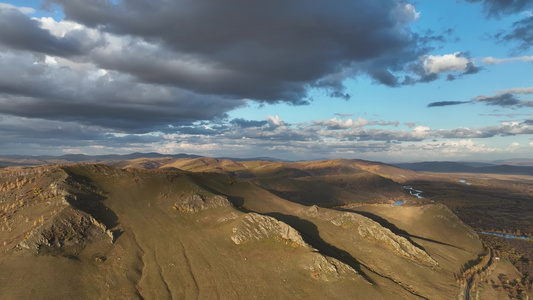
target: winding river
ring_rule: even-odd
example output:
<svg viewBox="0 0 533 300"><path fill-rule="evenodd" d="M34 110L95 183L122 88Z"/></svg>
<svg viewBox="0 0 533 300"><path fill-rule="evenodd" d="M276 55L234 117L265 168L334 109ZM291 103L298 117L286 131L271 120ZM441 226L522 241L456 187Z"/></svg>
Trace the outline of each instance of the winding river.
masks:
<svg viewBox="0 0 533 300"><path fill-rule="evenodd" d="M413 187L409 186L404 186L403 185L404 189L408 190L411 195L415 196L420 199L423 199L424 197L419 195L423 192L422 191L414 189Z"/></svg>
<svg viewBox="0 0 533 300"><path fill-rule="evenodd" d="M514 235L510 234L504 234L496 233L481 231L475 231L478 233L490 235L506 238L515 239L529 240L531 238L527 236Z"/></svg>
<svg viewBox="0 0 533 300"><path fill-rule="evenodd" d="M466 181L468 180L463 179L459 179L459 182L463 183L467 185L472 185L472 183L468 182Z"/></svg>

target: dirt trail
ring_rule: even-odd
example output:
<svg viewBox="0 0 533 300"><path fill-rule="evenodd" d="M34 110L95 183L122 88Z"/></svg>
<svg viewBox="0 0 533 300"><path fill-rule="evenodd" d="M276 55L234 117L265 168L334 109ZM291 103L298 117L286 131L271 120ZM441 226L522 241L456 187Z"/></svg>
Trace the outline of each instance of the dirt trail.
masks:
<svg viewBox="0 0 533 300"><path fill-rule="evenodd" d="M464 293L464 300L469 300L471 299L470 295L474 282L474 281L478 275L478 271L474 273L467 279L466 284L464 288L463 295ZM485 271L492 265L494 257L494 252L492 248L489 248L489 258L487 262L481 268L479 272L479 273ZM479 264L483 264L483 260L482 262Z"/></svg>

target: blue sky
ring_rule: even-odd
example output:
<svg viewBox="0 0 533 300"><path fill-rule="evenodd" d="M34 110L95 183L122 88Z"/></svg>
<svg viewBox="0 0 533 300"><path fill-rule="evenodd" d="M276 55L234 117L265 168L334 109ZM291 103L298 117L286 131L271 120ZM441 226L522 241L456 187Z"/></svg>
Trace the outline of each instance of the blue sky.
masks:
<svg viewBox="0 0 533 300"><path fill-rule="evenodd" d="M0 69L0 96L0 154L59 155L73 153L98 154L139 152L186 153L214 156L250 157L267 156L286 159L357 158L390 162L432 160L486 160L533 157L533 3L526 1L480 0L404 1L391 0L375 1L257 1L252 4L234 0L217 3L209 1L112 1L50 0L46 1L0 1Z"/></svg>

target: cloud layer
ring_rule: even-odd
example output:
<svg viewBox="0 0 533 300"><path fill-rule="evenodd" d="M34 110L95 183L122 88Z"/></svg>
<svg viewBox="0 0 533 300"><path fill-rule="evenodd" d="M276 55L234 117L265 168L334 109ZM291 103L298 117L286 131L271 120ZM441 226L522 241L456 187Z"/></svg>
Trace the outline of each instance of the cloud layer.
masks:
<svg viewBox="0 0 533 300"><path fill-rule="evenodd" d="M428 49L419 36L412 33L409 26L420 16L413 5L399 0L385 0L378 5L373 1L289 1L248 1L234 0L221 2L205 1L108 1L48 0L44 5L60 5L65 15L65 20L57 21L50 18L33 18L28 15L33 10L9 5L0 5L0 68L14 72L0 75L0 113L22 117L64 121L77 120L81 123L100 126L124 132L152 132L169 125L180 125L200 120L212 120L223 117L225 113L250 101L274 103L287 102L298 105L310 102L308 91L313 88L325 89L331 97L348 98L343 81L366 73L383 85L396 86L399 80L393 72L404 72L407 65L416 60Z"/></svg>
<svg viewBox="0 0 533 300"><path fill-rule="evenodd" d="M48 2L62 5L68 19L111 34L133 36L153 47L154 53L138 59L137 54L142 52L132 49L125 58L122 52L108 55L104 67L128 73L145 81L170 84L201 94L212 94L270 102L283 101L301 103L306 101L308 86L330 87L342 95L342 80L354 73L388 68L390 64L394 67L418 56L417 41L411 34L408 25L418 17L412 5L393 0L382 1L379 6L372 1L301 1L259 1L251 2L235 0L221 2L205 1L152 1L148 4L137 2L98 2L52 0ZM176 63L164 68L169 60ZM154 60L155 56L161 58L160 64ZM183 71L185 66L189 72Z"/></svg>
<svg viewBox="0 0 533 300"><path fill-rule="evenodd" d="M0 72L0 143L4 153L16 152L24 144L28 150L61 148L68 152L83 149L114 149L119 152L144 151L213 153L222 143L231 151L307 151L343 153L358 151L369 153L416 147L411 143L432 143L438 139L469 139L530 133L530 121L475 129L435 130L414 121L374 120L343 112L336 114L337 118L291 124L274 115L259 120L229 119L228 112L254 102L262 104L287 103L293 105L309 104L317 89L332 98L351 99L344 82L348 79L368 77L377 85L396 87L432 82L442 77L453 80L482 71L468 52L432 53L453 29L445 29L441 35L428 30L415 32L412 25L423 15L411 4L402 0L358 0L228 1L186 0L122 1L46 0L43 5L62 9L66 19L57 20L47 17L32 17L36 9L0 3L0 69L10 72ZM481 96L465 101L440 101L427 105L433 107L476 103L512 109L532 106L522 95L531 94L530 87L500 91L495 96ZM498 17L531 8L530 1L510 1L466 0L482 3L489 17ZM501 41L518 42L523 50L531 46L530 21L527 17L496 37ZM509 59L486 58L483 62L488 65L514 61L531 61L530 55ZM453 148L462 145L447 141L442 144Z"/></svg>

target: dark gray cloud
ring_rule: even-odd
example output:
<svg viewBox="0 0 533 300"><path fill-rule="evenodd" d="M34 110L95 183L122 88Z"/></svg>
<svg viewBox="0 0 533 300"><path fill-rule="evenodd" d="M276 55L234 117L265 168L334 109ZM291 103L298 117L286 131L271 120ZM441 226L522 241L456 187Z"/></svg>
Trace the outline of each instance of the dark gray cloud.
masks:
<svg viewBox="0 0 533 300"><path fill-rule="evenodd" d="M338 98L346 100L350 100L351 99L351 95L349 93L345 93L341 91L337 90L334 91L328 94L330 97L334 98Z"/></svg>
<svg viewBox="0 0 533 300"><path fill-rule="evenodd" d="M402 85L413 85L420 82L426 83L437 80L440 76L436 73L427 71L424 66L424 58L420 57L417 61L410 63L407 67L410 74L417 75L415 77L408 75L405 76L403 82L402 80Z"/></svg>
<svg viewBox="0 0 533 300"><path fill-rule="evenodd" d="M92 41L87 36L85 31L73 31L63 37L58 37L50 33L48 30L41 28L41 22L35 19L32 19L17 9L8 7L0 7L0 43L13 49L26 50L53 55L66 57L84 54L89 50L99 45L103 45L103 40ZM87 43L88 39L92 43Z"/></svg>
<svg viewBox="0 0 533 300"><path fill-rule="evenodd" d="M355 114L340 113L335 113L335 115L342 117L350 117L354 115Z"/></svg>
<svg viewBox="0 0 533 300"><path fill-rule="evenodd" d="M414 122L405 122L402 124L408 127L408 128L412 128L416 126L418 124Z"/></svg>
<svg viewBox="0 0 533 300"><path fill-rule="evenodd" d="M519 13L525 10L533 8L533 2L529 0L466 0L467 2L474 3L482 3L483 6L488 16L494 17L498 17L505 14L512 14Z"/></svg>
<svg viewBox="0 0 533 300"><path fill-rule="evenodd" d="M477 66L472 62L471 61L466 64L466 67L464 71L458 74L448 74L446 78L447 81L453 81L457 79L459 79L465 76L466 75L470 75L479 73L479 72L485 68Z"/></svg>
<svg viewBox="0 0 533 300"><path fill-rule="evenodd" d="M46 2L61 5L67 19L119 35L127 34L158 45L178 56L223 72L208 72L192 79L190 74L172 74L160 66L149 68L150 61L142 59L130 59L128 55L102 58L101 64L133 75L149 82L174 84L197 93L219 94L270 102L281 101L301 102L307 95L307 86L312 85L332 74L346 71L340 81L361 71L377 74L386 68L401 69L402 65L418 57L422 40L411 34L407 25L415 19L414 8L401 1L385 0L376 5L373 0L328 2L324 0L304 1L249 1L236 0L217 2L203 0L199 1L152 1L148 4L141 1L127 1L114 4L110 1L50 0ZM346 94L339 88L339 81L324 81L322 85L326 84L337 91L330 95L346 98ZM393 86L392 77L375 76L378 82Z"/></svg>
<svg viewBox="0 0 533 300"><path fill-rule="evenodd" d="M243 128L256 127L260 127L265 125L269 122L265 121L248 120L241 118L237 118L232 120L228 123L235 125L237 125Z"/></svg>
<svg viewBox="0 0 533 300"><path fill-rule="evenodd" d="M523 101L518 98L514 95L509 93L503 93L505 94L501 94L494 96L480 96L475 98L474 101L477 101L488 105L506 107L514 107L523 105Z"/></svg>
<svg viewBox="0 0 533 300"><path fill-rule="evenodd" d="M504 30L495 35L496 39L507 42L518 42L519 46L512 52L515 54L528 50L533 46L533 17L530 16L516 22L512 26L512 30ZM481 2L488 17L494 17L498 18L503 15L516 14L529 10L533 10L533 1L529 0L466 0L467 2L476 3Z"/></svg>
<svg viewBox="0 0 533 300"><path fill-rule="evenodd" d="M401 124L400 123L399 121L389 121L381 120L378 122L375 123L381 126L392 126L397 127Z"/></svg>
<svg viewBox="0 0 533 300"><path fill-rule="evenodd" d="M495 35L498 40L506 42L518 42L519 44L515 50L515 54L529 50L533 45L533 16L523 19L514 23L513 24L511 31L507 31L501 32Z"/></svg>
<svg viewBox="0 0 533 300"><path fill-rule="evenodd" d="M271 115L264 120L228 119L227 112L253 101L268 103L287 102L296 106L312 102L309 91L317 89L334 98L349 99L350 94L344 85L345 79L368 75L375 83L395 87L433 81L439 78L441 71L430 72L424 66L424 60L436 44L449 41L454 31L413 33L409 24L418 17L413 6L403 0L341 0L247 1L241 0L213 1L157 0L151 1L129 0L125 1L47 0L46 5L60 5L65 15L65 21L39 20L6 6L0 11L0 69L9 71L0 72L0 149L5 153L19 144L30 145L31 151L59 146L65 149L108 149L112 152L154 151L210 153L201 149L218 149L227 143L234 150L244 149L267 155L270 150L297 155L306 149L322 154L335 148L341 151L386 151L395 144L447 137L481 137L529 130L525 125L481 130L481 133L462 129L451 132L440 132L412 123L406 123L410 130L386 130L376 127L385 126L389 129L398 129L399 121L337 121L329 125L325 123L290 124ZM453 70L455 78L479 72L473 63L465 69ZM523 104L511 104L502 100L485 100L486 104L516 107Z"/></svg>
<svg viewBox="0 0 533 300"><path fill-rule="evenodd" d="M521 116L531 116L531 114L526 114L514 113L510 114L512 113L503 114L505 113L495 113L491 114L480 114L480 116L489 116L502 117L506 117L512 119Z"/></svg>
<svg viewBox="0 0 533 300"><path fill-rule="evenodd" d="M399 79L393 74L388 70L384 69L380 69L376 70L369 70L369 74L373 80L374 79L377 82L386 85L390 87L397 87L399 84Z"/></svg>
<svg viewBox="0 0 533 300"><path fill-rule="evenodd" d="M457 76L452 74L448 74L446 78L447 81L454 81L457 77Z"/></svg>
<svg viewBox="0 0 533 300"><path fill-rule="evenodd" d="M495 106L499 106L505 108L533 107L533 101L525 100L519 98L511 93L501 93L494 96L480 96L476 97L469 101L442 101L429 103L426 107L440 107L445 106L458 105L470 103L482 103L486 105Z"/></svg>
<svg viewBox="0 0 533 300"><path fill-rule="evenodd" d="M66 121L73 121L88 125L101 126L125 132L141 133L162 130L173 124L181 125L199 120L210 120L223 117L227 111L243 105L245 101L225 98L221 96L195 94L175 87L132 82L130 77L114 72L97 75L83 71L77 72L71 69L44 63L36 63L32 55L17 55L6 52L0 58L0 68L11 72L0 72L0 113L22 117Z"/></svg>
<svg viewBox="0 0 533 300"><path fill-rule="evenodd" d="M364 68L369 76L373 79L375 83L382 84L391 87L399 87L407 85L414 85L420 83L428 83L439 79L439 72L434 72L426 68L425 64L428 57L426 54L435 49L429 45L442 43L448 41L449 37L453 32L453 29L445 29L441 34L436 34L431 30L426 30L423 34L417 33L412 33L412 39L416 41L419 46L417 50L417 56L412 58L409 62L405 61L401 63L393 62L394 57L389 61L381 58L375 62ZM471 74L475 74L479 69L472 63L459 75L461 76ZM467 51L466 53L458 53L459 56L463 56L469 59Z"/></svg>
<svg viewBox="0 0 533 300"><path fill-rule="evenodd" d="M476 66L475 65L473 62L468 62L467 65L466 69L464 70L462 74L465 75L475 74L482 70L484 68Z"/></svg>
<svg viewBox="0 0 533 300"><path fill-rule="evenodd" d="M447 106L458 105L462 104L471 103L468 101L441 101L437 102L433 102L428 104L427 107L438 107Z"/></svg>
<svg viewBox="0 0 533 300"><path fill-rule="evenodd" d="M184 126L195 121L223 118L225 113L250 101L277 103L282 101L297 105L309 104L308 90L312 88L324 89L330 97L350 99L343 82L347 79L366 74L374 78L375 82L393 87L400 85L399 73L412 72L404 67L431 49L427 44L442 41L429 32L424 36L412 33L409 26L418 17L413 6L401 0L383 0L378 6L372 0L350 1L255 1L232 0L220 2L206 1L114 1L48 0L45 5L59 5L63 10L66 22L32 18L18 10L5 5L0 11L0 69L14 71L0 73L0 114L63 121L76 121L81 124L100 126L128 133L142 133L154 131L168 131L169 125ZM433 80L438 77L421 73L415 75L409 84Z"/></svg>
<svg viewBox="0 0 533 300"><path fill-rule="evenodd" d="M440 34L436 34L433 30L429 29L425 30L423 35L420 36L420 41L421 41L425 44L430 44L434 42L443 43L448 41L454 32L454 28L448 28L444 30Z"/></svg>
<svg viewBox="0 0 533 300"><path fill-rule="evenodd" d="M67 122L53 121L34 119L15 117L8 116L0 119L0 134L3 138L14 139L45 140L48 139L59 139L63 138L66 140L94 140L100 138L105 132L103 128L97 127L93 127L81 125L75 122Z"/></svg>

